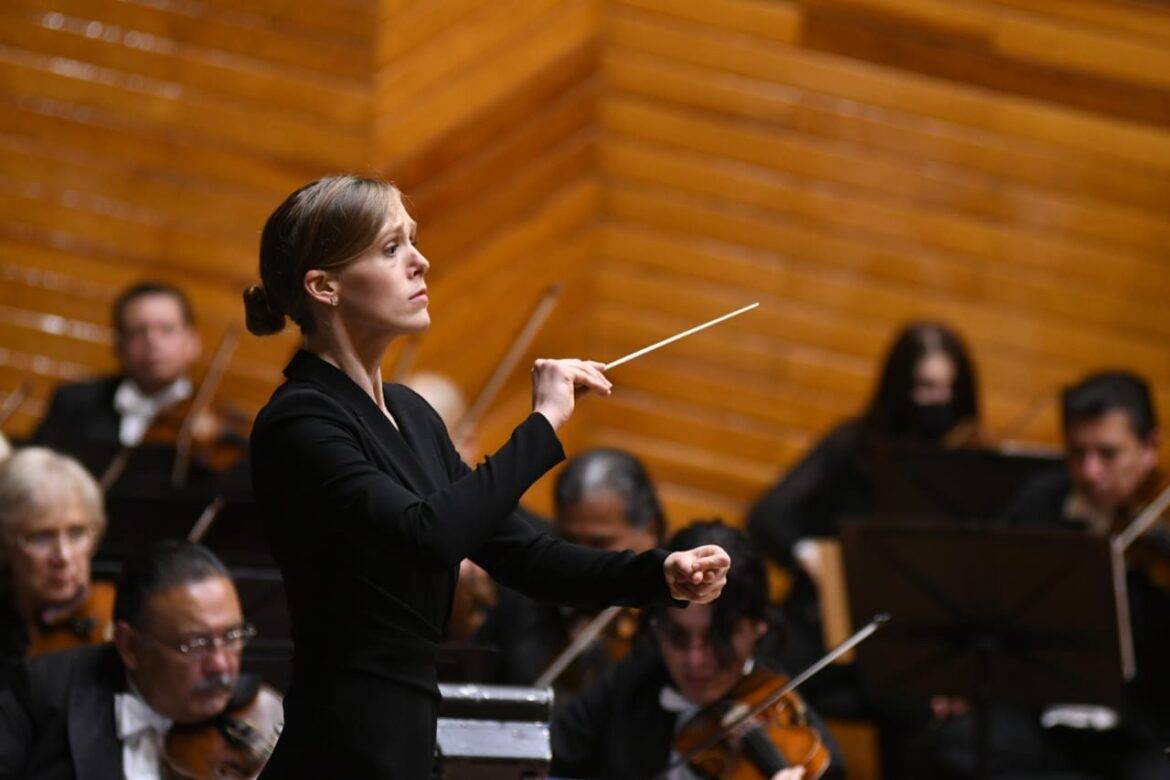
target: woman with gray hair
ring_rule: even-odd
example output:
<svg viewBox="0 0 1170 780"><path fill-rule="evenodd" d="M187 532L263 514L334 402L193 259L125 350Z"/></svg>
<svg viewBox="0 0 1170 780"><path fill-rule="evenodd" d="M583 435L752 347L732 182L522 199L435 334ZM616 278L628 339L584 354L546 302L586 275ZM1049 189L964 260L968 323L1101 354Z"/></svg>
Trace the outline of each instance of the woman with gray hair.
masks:
<svg viewBox="0 0 1170 780"><path fill-rule="evenodd" d="M76 460L42 447L22 448L0 464L0 658L6 665L53 650L105 641L109 639L114 589L107 583L91 584L91 560L106 525L101 493L94 479Z"/></svg>

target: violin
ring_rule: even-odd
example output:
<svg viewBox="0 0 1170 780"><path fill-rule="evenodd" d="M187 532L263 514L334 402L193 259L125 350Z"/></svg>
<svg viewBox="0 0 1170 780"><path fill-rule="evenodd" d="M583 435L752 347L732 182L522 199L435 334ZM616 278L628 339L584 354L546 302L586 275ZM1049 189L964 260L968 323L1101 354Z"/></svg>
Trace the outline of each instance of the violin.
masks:
<svg viewBox="0 0 1170 780"><path fill-rule="evenodd" d="M177 452L176 458L180 484L185 479L187 470L191 464L211 473L220 473L230 470L248 455L248 418L243 412L214 404L198 409L190 397L168 407L157 414L143 436L142 443L147 444L174 446ZM186 461L186 466L180 460Z"/></svg>
<svg viewBox="0 0 1170 780"><path fill-rule="evenodd" d="M193 780L211 780L215 778L254 778L258 776L274 749L284 722L282 697L273 689L251 676L240 678L232 697L223 713L209 720L194 724L174 724L164 740L163 758L171 777Z"/></svg>
<svg viewBox="0 0 1170 780"><path fill-rule="evenodd" d="M889 614L878 614L866 625L793 678L759 669L744 677L723 700L707 707L686 723L676 736L674 746L677 757L656 778L664 778L677 767L686 764L704 776L719 778L769 778L783 769L802 767L809 778L821 777L829 765L829 753L819 734L808 726L807 707L794 693L798 687L871 636L890 620Z"/></svg>
<svg viewBox="0 0 1170 780"><path fill-rule="evenodd" d="M1142 572L1152 584L1166 593L1170 593L1170 527L1166 524L1170 514L1170 483L1158 474L1151 478L1150 489L1144 492L1156 494L1127 526L1113 537L1112 543L1117 551L1124 554L1127 565L1130 569Z"/></svg>
<svg viewBox="0 0 1170 780"><path fill-rule="evenodd" d="M674 749L679 755L687 756L691 769L702 777L741 780L766 779L785 769L801 767L810 780L821 777L830 766L831 754L818 732L809 725L807 706L795 691L783 694L764 709L712 742L713 735L717 735L741 713L751 712L790 683L789 677L758 667L742 678L723 700L705 708L684 724L675 738Z"/></svg>
<svg viewBox="0 0 1170 780"><path fill-rule="evenodd" d="M46 653L78 647L99 644L108 641L112 635L112 618L115 589L111 583L99 582L91 584L83 598L68 608L46 617L43 621L44 625L35 627L30 634L26 657L33 658Z"/></svg>

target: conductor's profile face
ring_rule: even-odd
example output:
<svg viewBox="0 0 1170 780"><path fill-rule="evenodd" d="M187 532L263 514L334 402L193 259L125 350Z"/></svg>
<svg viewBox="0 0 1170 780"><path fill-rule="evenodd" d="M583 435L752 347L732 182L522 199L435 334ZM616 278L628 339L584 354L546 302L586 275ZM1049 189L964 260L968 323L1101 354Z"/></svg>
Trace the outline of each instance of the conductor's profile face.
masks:
<svg viewBox="0 0 1170 780"><path fill-rule="evenodd" d="M407 334L423 332L430 324L425 276L430 264L415 244L417 226L399 200L395 197L382 229L374 243L354 260L335 270L337 311L350 330L377 333Z"/></svg>

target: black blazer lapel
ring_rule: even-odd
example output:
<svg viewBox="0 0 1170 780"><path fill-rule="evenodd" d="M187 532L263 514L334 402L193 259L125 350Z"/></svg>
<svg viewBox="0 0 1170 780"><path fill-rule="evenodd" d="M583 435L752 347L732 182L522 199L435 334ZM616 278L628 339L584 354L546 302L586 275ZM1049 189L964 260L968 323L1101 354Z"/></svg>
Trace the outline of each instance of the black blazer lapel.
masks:
<svg viewBox="0 0 1170 780"><path fill-rule="evenodd" d="M405 485L421 497L433 492L437 487L408 444L402 433L386 417L369 396L338 368L307 351L301 350L296 353L284 372L286 377L311 381L321 386L353 412L364 429L367 437L379 451L382 461L396 472ZM398 425L410 425L392 409Z"/></svg>
<svg viewBox="0 0 1170 780"><path fill-rule="evenodd" d="M69 747L77 780L103 780L123 777L122 746L117 737L114 709L114 694L124 687L124 671L114 649L110 645L107 657L102 659L100 671L95 680L85 680L83 675L73 687L69 697L68 728Z"/></svg>

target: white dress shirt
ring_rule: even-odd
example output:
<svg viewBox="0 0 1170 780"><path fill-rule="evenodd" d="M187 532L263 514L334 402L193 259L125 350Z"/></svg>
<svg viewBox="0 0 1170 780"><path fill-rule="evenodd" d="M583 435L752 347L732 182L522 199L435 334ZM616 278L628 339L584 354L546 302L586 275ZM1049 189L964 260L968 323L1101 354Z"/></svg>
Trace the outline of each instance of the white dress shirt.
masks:
<svg viewBox="0 0 1170 780"><path fill-rule="evenodd" d="M114 703L117 737L121 741L124 776L126 780L163 780L161 764L164 740L173 721L153 710L131 683L129 692L115 694Z"/></svg>
<svg viewBox="0 0 1170 780"><path fill-rule="evenodd" d="M189 397L192 392L192 383L185 377L181 377L165 388L151 395L144 394L134 381L128 378L122 381L115 392L114 407L121 417L119 435L122 446L132 447L140 443L154 417L162 410Z"/></svg>

